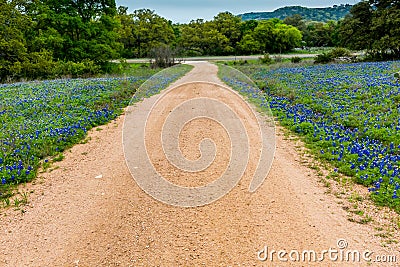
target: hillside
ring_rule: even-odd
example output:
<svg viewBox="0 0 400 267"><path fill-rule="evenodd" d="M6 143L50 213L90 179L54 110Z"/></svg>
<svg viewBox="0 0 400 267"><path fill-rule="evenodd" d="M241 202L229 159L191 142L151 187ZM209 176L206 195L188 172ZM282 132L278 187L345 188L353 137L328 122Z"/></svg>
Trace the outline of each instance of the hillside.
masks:
<svg viewBox="0 0 400 267"><path fill-rule="evenodd" d="M289 16L300 14L305 20L320 21L324 22L331 20L338 20L344 17L348 14L352 6L352 5L347 4L345 5L334 5L333 7L317 8L310 8L298 6L289 6L281 8L271 12L254 12L241 14L239 15L243 20L247 20L256 19L254 20L277 18L282 19L282 20Z"/></svg>

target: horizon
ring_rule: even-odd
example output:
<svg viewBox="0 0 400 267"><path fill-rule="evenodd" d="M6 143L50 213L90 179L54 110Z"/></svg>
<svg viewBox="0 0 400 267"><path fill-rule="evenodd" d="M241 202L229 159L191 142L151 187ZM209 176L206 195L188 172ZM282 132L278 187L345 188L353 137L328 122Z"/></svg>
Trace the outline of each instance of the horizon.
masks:
<svg viewBox="0 0 400 267"><path fill-rule="evenodd" d="M117 6L124 6L128 7L128 12L132 13L135 10L146 8L152 10L157 14L175 23L186 23L197 19L212 20L217 14L227 11L235 15L254 12L271 12L283 7L290 6L299 6L311 8L316 8L331 7L335 5L343 5L348 4L353 5L361 1L359 0L329 0L325 1L321 5L321 1L311 0L306 1L290 0L277 1L253 0L250 5L246 0L238 0L233 3L228 0L204 0L200 2L199 1L181 0L171 0L167 2L164 0L138 0L133 2L129 0L116 0Z"/></svg>

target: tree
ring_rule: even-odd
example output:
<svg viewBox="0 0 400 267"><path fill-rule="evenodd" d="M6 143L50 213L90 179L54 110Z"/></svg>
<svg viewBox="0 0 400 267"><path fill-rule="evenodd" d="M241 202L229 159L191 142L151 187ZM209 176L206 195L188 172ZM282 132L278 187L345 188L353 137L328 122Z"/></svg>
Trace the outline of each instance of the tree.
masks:
<svg viewBox="0 0 400 267"><path fill-rule="evenodd" d="M133 15L127 13L128 8L123 6L118 7L117 18L118 19L121 26L118 31L119 35L119 41L123 46L120 53L123 58L130 58L134 57L133 51L134 41L134 20Z"/></svg>
<svg viewBox="0 0 400 267"><path fill-rule="evenodd" d="M290 25L282 24L284 23L280 23L275 26L273 33L275 40L272 45L272 51L277 52L279 51L279 53L289 51L294 48L298 47L301 45L302 35L300 31L295 27Z"/></svg>
<svg viewBox="0 0 400 267"><path fill-rule="evenodd" d="M400 59L400 1L389 1L387 0L383 1L371 0L370 2L373 6L373 14L371 32L372 30L372 36L374 37L372 45L372 51L369 51L378 59Z"/></svg>
<svg viewBox="0 0 400 267"><path fill-rule="evenodd" d="M235 16L229 12L223 12L214 17L213 23L215 24L216 28L217 31L225 36L229 41L229 49L227 46L225 49L226 52L233 52L234 49L235 51L236 46L240 39L241 35L241 29L240 31L241 24L241 20L239 17Z"/></svg>
<svg viewBox="0 0 400 267"><path fill-rule="evenodd" d="M300 14L294 14L294 15L286 17L283 21L284 24L290 25L295 27L301 31L303 31L302 32L306 30L306 24L303 18Z"/></svg>
<svg viewBox="0 0 400 267"><path fill-rule="evenodd" d="M10 1L12 2L2 0L0 3L0 52L0 80L4 80L8 76L14 71L18 73L21 71L20 68L22 62L27 60L27 52L26 43L24 37L24 30L29 24L29 18L21 13L17 10L15 1Z"/></svg>
<svg viewBox="0 0 400 267"><path fill-rule="evenodd" d="M336 21L328 21L327 23L317 22L310 22L306 24L306 28L303 32L303 40L307 46L312 47L331 47L337 45L338 42L337 31L338 26Z"/></svg>
<svg viewBox="0 0 400 267"><path fill-rule="evenodd" d="M162 46L152 48L149 54L152 60L152 66L154 67L161 68L159 67L164 68L172 66L175 64L175 52L170 46L164 45L160 45Z"/></svg>
<svg viewBox="0 0 400 267"><path fill-rule="evenodd" d="M123 55L126 57L147 57L152 48L158 47L164 44L169 45L173 42L175 37L173 28L170 22L156 14L152 11L148 9L135 10L133 14L126 14L126 10L120 9L118 16L119 20L122 26L120 30L120 40L124 46L124 50Z"/></svg>
<svg viewBox="0 0 400 267"><path fill-rule="evenodd" d="M371 7L368 2L363 1L353 6L350 13L340 24L339 30L339 34L342 46L357 50L366 49L372 49L372 32L370 27L372 23L373 11Z"/></svg>
<svg viewBox="0 0 400 267"><path fill-rule="evenodd" d="M247 21L242 21L240 27L241 35L242 37L246 35L247 34L252 33L254 30L258 25L258 21L256 20L245 20Z"/></svg>
<svg viewBox="0 0 400 267"><path fill-rule="evenodd" d="M251 54L255 54L260 52L260 43L254 39L253 35L251 34L246 34L241 40L238 45L240 53L248 55Z"/></svg>
<svg viewBox="0 0 400 267"><path fill-rule="evenodd" d="M296 28L290 25L284 24L281 20L277 19L271 19L267 21L263 21L259 22L252 35L253 40L259 44L251 44L252 39L248 36L246 38L246 42L241 42L241 46L243 49L253 47L259 47L260 51L259 52L265 53L278 52L280 53L289 51L292 49L301 45L302 35L300 31Z"/></svg>
<svg viewBox="0 0 400 267"><path fill-rule="evenodd" d="M188 24L182 26L181 31L180 45L186 50L186 54L189 55L202 55L204 51L203 50L203 45L202 41L203 37L203 29L204 20L202 19L196 19L198 20L193 20Z"/></svg>
<svg viewBox="0 0 400 267"><path fill-rule="evenodd" d="M181 41L180 45L186 50L188 55L222 55L227 53L232 52L232 48L229 44L229 40L226 36L219 32L215 24L211 21L203 22L205 21L201 19L197 19L199 20L191 21L189 24L182 26Z"/></svg>
<svg viewBox="0 0 400 267"><path fill-rule="evenodd" d="M31 32L26 36L31 52L37 52L43 49L47 49L51 51L56 60L79 62L89 59L101 65L106 64L109 59L118 57L120 45L117 39L118 35L117 30L120 26L119 22L115 19L116 9L114 0L90 0L86 1L80 0L42 0L40 1L35 1L28 7L28 13L32 19L32 25Z"/></svg>
<svg viewBox="0 0 400 267"><path fill-rule="evenodd" d="M103 15L112 16L116 15L116 5L115 0L41 0L48 8L58 14L65 14L71 17L80 17L83 23L87 23L91 20L96 19Z"/></svg>
<svg viewBox="0 0 400 267"><path fill-rule="evenodd" d="M272 48L272 43L274 42L274 38L273 33L274 26L273 21L269 20L267 21L263 21L259 22L257 26L254 30L253 36L254 40L258 42L260 50L259 52L265 53L267 52L271 52Z"/></svg>
<svg viewBox="0 0 400 267"><path fill-rule="evenodd" d="M229 45L229 39L216 28L214 23L210 22L206 22L203 26L204 31L203 34L202 45L205 55L221 55L228 54L233 52L233 48Z"/></svg>
<svg viewBox="0 0 400 267"><path fill-rule="evenodd" d="M382 10L390 8L399 9L400 7L400 1L398 0L370 0L366 2L369 2L370 6L372 6L379 10Z"/></svg>
<svg viewBox="0 0 400 267"><path fill-rule="evenodd" d="M400 1L396 0L371 0L367 1L363 1L357 4L351 9L350 13L341 24L339 32L343 45L352 49L366 49L371 56L375 59L396 59L400 58Z"/></svg>

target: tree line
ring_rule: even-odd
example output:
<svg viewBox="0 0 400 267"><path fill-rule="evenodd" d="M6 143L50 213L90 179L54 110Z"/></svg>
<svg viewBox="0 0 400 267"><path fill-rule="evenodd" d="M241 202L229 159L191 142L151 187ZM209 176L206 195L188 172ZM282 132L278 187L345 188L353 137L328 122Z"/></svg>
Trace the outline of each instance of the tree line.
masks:
<svg viewBox="0 0 400 267"><path fill-rule="evenodd" d="M351 9L350 14L343 20L340 35L342 45L356 50L365 49L368 51L371 59L381 60L400 59L400 0L366 0L357 4Z"/></svg>
<svg viewBox="0 0 400 267"><path fill-rule="evenodd" d="M78 75L98 73L111 58L119 57L118 51L122 48L117 30L121 27L116 17L116 8L115 1L110 0L0 0L0 79L3 81L7 79L59 77L64 74Z"/></svg>
<svg viewBox="0 0 400 267"><path fill-rule="evenodd" d="M137 10L128 15L126 7L119 7L117 17L121 23L120 33L123 46L122 57L128 58L147 57L151 49L158 46L167 45L178 51L182 56L221 55L247 54L269 52L286 52L301 45L302 36L300 31L293 26L284 24L280 19L273 19L266 21L246 21L242 22L240 18L228 12L219 13L210 21L206 21L202 19L193 20L187 24L175 24L161 17L152 11L147 9Z"/></svg>
<svg viewBox="0 0 400 267"><path fill-rule="evenodd" d="M219 13L210 21L198 19L185 24L174 23L147 9L137 10L131 13L123 6L117 7L114 0L0 0L0 80L28 78L50 78L65 75L78 76L110 71L110 59L147 57L157 48L169 49L180 56L225 55L238 55L272 53L283 53L302 46L316 47L325 46L340 46L358 50L365 49L376 59L400 58L399 40L400 36L400 16L399 1L377 0L362 1L352 7L350 14L340 21L318 22L307 21L297 14L284 19L254 20L242 21L239 17L227 12Z"/></svg>

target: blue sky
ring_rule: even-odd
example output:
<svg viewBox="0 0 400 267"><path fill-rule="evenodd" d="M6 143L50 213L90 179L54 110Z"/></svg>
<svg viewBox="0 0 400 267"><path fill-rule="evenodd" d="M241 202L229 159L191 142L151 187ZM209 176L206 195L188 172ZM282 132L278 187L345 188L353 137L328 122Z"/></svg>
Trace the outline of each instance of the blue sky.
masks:
<svg viewBox="0 0 400 267"><path fill-rule="evenodd" d="M358 0L308 0L310 1L288 0L275 1L267 0L116 0L117 6L125 6L129 7L129 13L136 9L147 8L153 10L158 14L174 22L178 22L183 23L188 22L193 19L202 18L208 20L212 19L217 14L220 12L228 11L234 14L239 14L254 11L272 11L280 7L296 5L310 7L324 7L343 4L354 4L360 1Z"/></svg>

